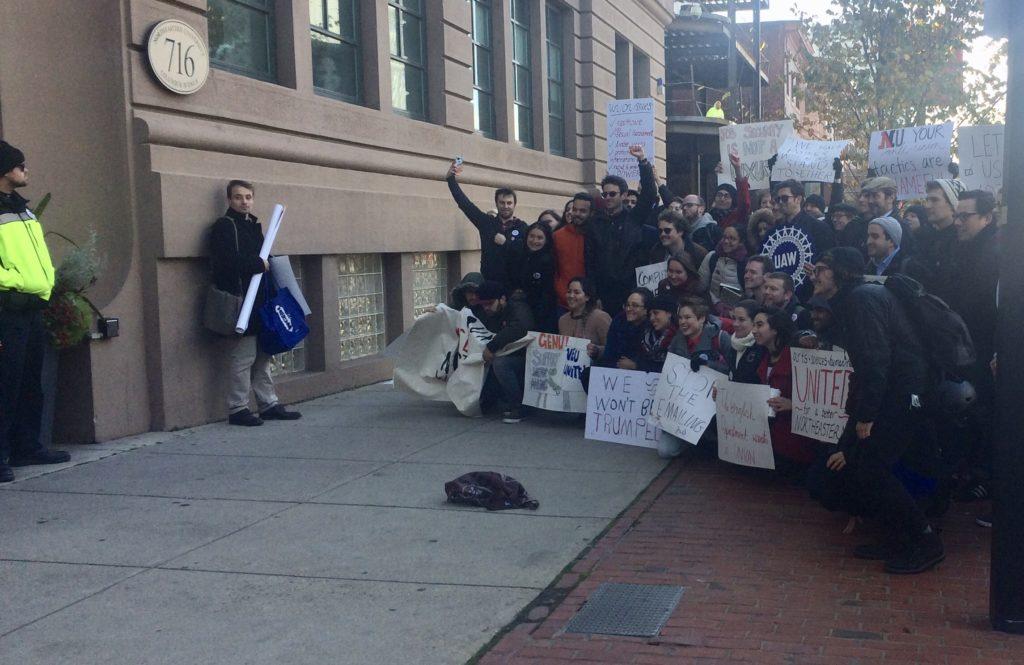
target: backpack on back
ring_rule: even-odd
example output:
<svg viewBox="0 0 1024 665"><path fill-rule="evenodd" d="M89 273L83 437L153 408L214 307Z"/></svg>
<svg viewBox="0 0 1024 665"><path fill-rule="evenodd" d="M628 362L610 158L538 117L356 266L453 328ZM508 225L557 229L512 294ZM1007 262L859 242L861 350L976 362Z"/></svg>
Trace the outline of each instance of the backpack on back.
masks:
<svg viewBox="0 0 1024 665"><path fill-rule="evenodd" d="M969 331L961 316L954 311L940 298L927 292L919 282L902 274L888 276L884 285L904 306L910 320L925 348L930 367L942 378L948 376L963 377L965 368L974 364L976 357L974 345Z"/></svg>

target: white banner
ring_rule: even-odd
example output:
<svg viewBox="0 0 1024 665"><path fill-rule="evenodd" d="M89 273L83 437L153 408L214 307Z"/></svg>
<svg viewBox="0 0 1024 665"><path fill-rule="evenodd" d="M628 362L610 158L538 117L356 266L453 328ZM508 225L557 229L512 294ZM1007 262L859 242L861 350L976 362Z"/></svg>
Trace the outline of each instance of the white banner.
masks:
<svg viewBox="0 0 1024 665"><path fill-rule="evenodd" d="M720 150L720 159L726 171L718 176L719 184L727 183L734 184L735 177L729 163L729 155L735 153L739 155L744 172L748 177L750 189L765 189L770 186L771 170L768 165L768 160L777 153L784 141L795 133L792 118L787 120L724 126L719 128Z"/></svg>
<svg viewBox="0 0 1024 665"><path fill-rule="evenodd" d="M926 197L925 185L930 180L951 177L947 167L950 161L953 126L951 121L943 124L912 127L872 132L869 149L869 167L874 169L877 175L892 178L898 186L897 199L902 200Z"/></svg>
<svg viewBox="0 0 1024 665"><path fill-rule="evenodd" d="M845 351L810 350L793 347L791 351L792 363L792 433L829 443L837 443L848 421L845 409L852 366Z"/></svg>
<svg viewBox="0 0 1024 665"><path fill-rule="evenodd" d="M659 282L667 277L667 261L638 267L635 270L637 287L645 287L656 292Z"/></svg>
<svg viewBox="0 0 1024 665"><path fill-rule="evenodd" d="M979 189L991 192L1000 200L1003 186L1004 150L1004 125L992 125L990 126L963 126L958 129L958 150L960 173L959 177L969 189Z"/></svg>
<svg viewBox="0 0 1024 665"><path fill-rule="evenodd" d="M656 448L661 432L653 417L654 394L658 384L659 374L636 371L594 367L591 371L587 407L585 438L651 448Z"/></svg>
<svg viewBox="0 0 1024 665"><path fill-rule="evenodd" d="M649 97L641 99L615 100L606 103L607 174L620 176L630 182L638 182L640 178L637 160L629 154L629 146L634 145L642 145L651 164L655 162L654 119L655 101Z"/></svg>
<svg viewBox="0 0 1024 665"><path fill-rule="evenodd" d="M527 348L523 404L546 410L573 413L585 413L587 409L587 395L580 380L583 370L592 363L586 349L591 340L547 333L530 332L535 338Z"/></svg>
<svg viewBox="0 0 1024 665"><path fill-rule="evenodd" d="M715 412L715 402L712 398L712 391L716 381L728 379L725 375L705 367L695 374L690 368L690 361L670 352L667 356L655 395L655 420L663 430L695 445L708 427Z"/></svg>
<svg viewBox="0 0 1024 665"><path fill-rule="evenodd" d="M805 140L792 136L785 140L779 149L777 161L772 171L772 181L781 181L792 179L803 182L833 182L835 177L834 161L849 144L850 140L830 141L817 141Z"/></svg>
<svg viewBox="0 0 1024 665"><path fill-rule="evenodd" d="M776 469L765 405L771 394L771 390L767 385L738 383L725 380L717 383L717 413L718 453L721 460L745 466L768 469Z"/></svg>

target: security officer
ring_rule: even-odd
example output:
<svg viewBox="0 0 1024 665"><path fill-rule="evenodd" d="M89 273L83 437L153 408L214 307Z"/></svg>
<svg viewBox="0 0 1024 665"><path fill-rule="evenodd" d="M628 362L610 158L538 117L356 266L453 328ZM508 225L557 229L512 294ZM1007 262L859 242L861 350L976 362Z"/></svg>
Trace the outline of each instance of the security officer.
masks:
<svg viewBox="0 0 1024 665"><path fill-rule="evenodd" d="M28 184L28 176L24 153L6 142L0 140L0 483L14 480L13 467L67 462L70 458L68 452L45 449L39 439L43 401L41 382L42 359L47 341L42 316L54 285L54 271L41 226L27 206L27 200L15 191Z"/></svg>

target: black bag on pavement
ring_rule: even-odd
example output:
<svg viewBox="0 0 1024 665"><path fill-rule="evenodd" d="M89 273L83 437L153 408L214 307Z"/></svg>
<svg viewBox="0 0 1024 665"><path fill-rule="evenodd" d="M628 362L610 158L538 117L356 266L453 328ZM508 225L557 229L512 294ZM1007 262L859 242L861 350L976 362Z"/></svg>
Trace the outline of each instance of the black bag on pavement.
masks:
<svg viewBox="0 0 1024 665"><path fill-rule="evenodd" d="M513 478L494 472L477 471L468 473L446 483L444 487L448 502L483 507L491 511L524 508L535 510L539 507L539 502L530 498L522 484Z"/></svg>

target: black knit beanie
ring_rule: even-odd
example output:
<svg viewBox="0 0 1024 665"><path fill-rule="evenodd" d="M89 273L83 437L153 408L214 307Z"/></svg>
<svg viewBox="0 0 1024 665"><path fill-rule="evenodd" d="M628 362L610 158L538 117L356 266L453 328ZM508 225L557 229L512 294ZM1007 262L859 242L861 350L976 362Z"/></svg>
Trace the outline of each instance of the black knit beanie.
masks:
<svg viewBox="0 0 1024 665"><path fill-rule="evenodd" d="M5 175L16 167L25 162L25 156L23 152L8 143L4 141L0 140L0 176Z"/></svg>

